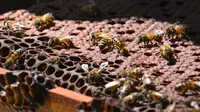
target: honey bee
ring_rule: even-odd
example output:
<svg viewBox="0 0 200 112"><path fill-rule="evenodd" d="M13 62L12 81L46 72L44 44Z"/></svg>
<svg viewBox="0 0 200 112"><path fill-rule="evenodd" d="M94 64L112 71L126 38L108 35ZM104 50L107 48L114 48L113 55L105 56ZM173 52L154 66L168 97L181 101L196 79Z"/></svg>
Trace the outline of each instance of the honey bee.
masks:
<svg viewBox="0 0 200 112"><path fill-rule="evenodd" d="M169 62L169 64L175 64L176 63L176 59L175 59L174 55L176 55L174 51L172 49L170 45L164 44L165 45L160 45L160 49L161 55L163 58Z"/></svg>
<svg viewBox="0 0 200 112"><path fill-rule="evenodd" d="M133 80L126 80L122 86L121 87L119 91L120 95L119 93L119 96L121 98L128 94L132 91L134 87L134 84Z"/></svg>
<svg viewBox="0 0 200 112"><path fill-rule="evenodd" d="M155 83L153 82L150 74L144 74L142 77L142 84L143 82L142 86L147 89L155 89Z"/></svg>
<svg viewBox="0 0 200 112"><path fill-rule="evenodd" d="M139 98L140 100L144 98L145 96L141 93L134 92L130 94L129 95L122 98L122 100L125 104L129 104L136 103Z"/></svg>
<svg viewBox="0 0 200 112"><path fill-rule="evenodd" d="M163 34L165 33L161 30L156 30L156 31L144 34L140 36L139 35L139 39L137 41L138 44L142 42L144 42L145 45L149 45L149 43L153 44L152 40L153 41L155 41L161 43L162 39L162 34Z"/></svg>
<svg viewBox="0 0 200 112"><path fill-rule="evenodd" d="M8 31L8 33L14 36L21 38L25 36L25 31L27 28L23 25L17 22L10 20L6 19L3 24L3 29Z"/></svg>
<svg viewBox="0 0 200 112"><path fill-rule="evenodd" d="M138 79L142 77L143 75L143 74L139 68L135 68L135 69L132 70L132 69L125 70L122 74L119 74L123 77L130 77L134 79Z"/></svg>
<svg viewBox="0 0 200 112"><path fill-rule="evenodd" d="M17 49L17 50L12 52L8 57L6 60L5 65L4 63L5 68L9 69L11 67L15 64L16 64L19 58L23 55L26 50L25 48L21 48Z"/></svg>
<svg viewBox="0 0 200 112"><path fill-rule="evenodd" d="M54 22L54 18L52 13L47 13L42 16L38 16L35 20L34 24L36 28L38 31L42 31L42 30L50 28L52 25L53 27L55 23Z"/></svg>
<svg viewBox="0 0 200 112"><path fill-rule="evenodd" d="M105 87L106 92L107 91L116 92L118 88L120 88L126 80L126 78L121 78L116 80L115 80L106 84Z"/></svg>
<svg viewBox="0 0 200 112"><path fill-rule="evenodd" d="M113 47L113 40L110 34L105 33L101 32L92 32L90 35L90 40L93 41L94 44L99 46L99 48L101 51L105 49L107 46L109 50L113 49L114 45Z"/></svg>
<svg viewBox="0 0 200 112"><path fill-rule="evenodd" d="M65 49L70 48L75 48L75 47L71 39L72 38L74 37L64 37L59 35L57 36L56 37L49 40L48 45L49 46L53 48L62 47L63 48L67 48Z"/></svg>
<svg viewBox="0 0 200 112"><path fill-rule="evenodd" d="M93 17L97 17L101 15L102 13L101 9L95 4L93 0L90 0L90 3L89 4L82 7L80 11L81 13L79 14L88 16Z"/></svg>
<svg viewBox="0 0 200 112"><path fill-rule="evenodd" d="M105 69L106 66L108 66L108 62L105 62L101 63L101 64L99 68L94 68L90 71L89 72L89 68L87 64L82 64L82 66L81 66L83 70L87 73L88 73L87 78L90 83L100 83L102 80L101 72Z"/></svg>
<svg viewBox="0 0 200 112"><path fill-rule="evenodd" d="M129 51L128 46L126 46L124 42L116 38L114 38L113 41L113 43L118 50L119 53L125 56L128 56L129 55Z"/></svg>
<svg viewBox="0 0 200 112"><path fill-rule="evenodd" d="M164 94L158 93L160 92L153 91L149 91L147 94L147 98L148 98L151 104L155 103L157 107L158 108L162 109L163 107L168 105L169 104L169 100L167 99L168 97Z"/></svg>
<svg viewBox="0 0 200 112"><path fill-rule="evenodd" d="M183 25L175 24L174 25L169 27L169 28L166 29L166 35L171 38L173 38L175 35L175 39L178 40L182 40L183 38L187 39L191 39L187 36L189 35L186 35L185 31L185 27Z"/></svg>
<svg viewBox="0 0 200 112"><path fill-rule="evenodd" d="M195 91L200 90L200 81L187 81L189 82L181 83L180 83L175 86L175 90L179 92L181 93L179 94L183 94L188 90L194 90Z"/></svg>

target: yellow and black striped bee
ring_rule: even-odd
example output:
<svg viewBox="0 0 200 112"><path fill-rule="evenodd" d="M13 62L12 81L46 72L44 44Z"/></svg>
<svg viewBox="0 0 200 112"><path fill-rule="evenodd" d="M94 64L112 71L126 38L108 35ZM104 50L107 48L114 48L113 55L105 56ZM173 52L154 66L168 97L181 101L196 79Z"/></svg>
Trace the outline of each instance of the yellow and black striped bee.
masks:
<svg viewBox="0 0 200 112"><path fill-rule="evenodd" d="M48 43L48 47L49 46L53 48L61 47L62 48L67 48L65 49L70 48L75 48L75 47L71 39L72 38L74 37L64 37L59 35L55 37L50 39Z"/></svg>
<svg viewBox="0 0 200 112"><path fill-rule="evenodd" d="M160 51L161 55L164 59L168 61L169 64L175 64L176 63L176 59L175 59L174 55L176 55L174 51L173 50L170 45L164 44L165 45L160 45Z"/></svg>
<svg viewBox="0 0 200 112"><path fill-rule="evenodd" d="M111 82L108 82L105 86L105 90L108 91L112 92L112 93L116 92L118 88L119 88L123 85L126 80L126 78L121 78L116 80L115 80Z"/></svg>
<svg viewBox="0 0 200 112"><path fill-rule="evenodd" d="M188 40L191 39L187 36L189 35L186 35L185 27L182 25L174 24L174 25L169 27L169 28L166 29L166 34L169 38L173 38L175 35L175 39L178 40L182 40L184 38Z"/></svg>
<svg viewBox="0 0 200 112"><path fill-rule="evenodd" d="M116 38L114 38L113 41L114 46L117 48L119 53L125 56L128 56L129 54L129 49L127 45L126 47L126 44L122 41Z"/></svg>
<svg viewBox="0 0 200 112"><path fill-rule="evenodd" d="M150 90L151 89L155 89L155 84L152 79L150 74L145 74L147 73L143 74L142 79L142 86L147 89Z"/></svg>
<svg viewBox="0 0 200 112"><path fill-rule="evenodd" d="M25 48L21 48L17 49L17 50L12 52L8 57L6 60L5 65L4 63L5 68L9 69L10 67L11 69L14 64L17 64L18 59L23 55L26 50Z"/></svg>
<svg viewBox="0 0 200 112"><path fill-rule="evenodd" d="M156 30L156 31L144 34L140 36L139 35L139 39L137 41L138 44L142 42L144 42L145 45L149 45L149 43L153 44L153 41L161 43L162 39L162 35L165 33L161 30Z"/></svg>
<svg viewBox="0 0 200 112"><path fill-rule="evenodd" d="M191 90L198 91L200 90L200 81L187 81L189 82L181 83L180 83L175 86L175 90L179 92L181 93L179 94L184 94L187 90Z"/></svg>
<svg viewBox="0 0 200 112"><path fill-rule="evenodd" d="M107 98L102 99L98 98L93 98L93 100L89 102L83 102L79 105L77 107L78 110L80 110L80 112L84 111L85 112L132 112L131 108L129 106L125 105L121 102L116 99L110 98L109 97Z"/></svg>
<svg viewBox="0 0 200 112"><path fill-rule="evenodd" d="M167 106L169 103L168 97L164 94L158 93L160 92L152 91L148 91L146 96L149 100L151 104L155 103L157 107L157 108L162 109L163 109L163 107Z"/></svg>
<svg viewBox="0 0 200 112"><path fill-rule="evenodd" d="M50 27L55 25L54 20L53 14L51 13L47 13L42 16L39 16L35 19L34 24L36 28L38 31L42 31L42 30L50 28Z"/></svg>
<svg viewBox="0 0 200 112"><path fill-rule="evenodd" d="M94 44L99 46L99 48L101 51L105 49L106 47L110 50L112 50L114 46L113 44L113 40L110 34L102 32L92 32L90 35L90 39Z"/></svg>
<svg viewBox="0 0 200 112"><path fill-rule="evenodd" d="M3 24L3 29L8 31L8 33L12 35L17 37L22 38L25 36L25 31L27 28L23 25L18 22L17 22L10 20L6 19Z"/></svg>
<svg viewBox="0 0 200 112"><path fill-rule="evenodd" d="M81 66L83 70L87 73L88 73L87 78L89 82L89 83L93 83L93 84L102 82L102 78L101 73L105 68L107 65L108 67L108 62L105 62L101 63L101 64L99 68L94 68L90 71L89 72L89 68L87 64L82 64Z"/></svg>
<svg viewBox="0 0 200 112"><path fill-rule="evenodd" d="M130 69L126 70L121 74L119 75L122 77L129 77L134 79L138 79L137 80L143 76L143 74L139 68L134 68L136 69Z"/></svg>
<svg viewBox="0 0 200 112"><path fill-rule="evenodd" d="M134 85L135 85L133 80L127 79L124 83L119 90L119 97L121 98L131 93L134 87Z"/></svg>
<svg viewBox="0 0 200 112"><path fill-rule="evenodd" d="M132 92L132 93L126 96L121 99L124 103L130 105L128 104L136 103L138 99L139 100L144 99L145 95L144 97L144 94L136 92Z"/></svg>
<svg viewBox="0 0 200 112"><path fill-rule="evenodd" d="M83 6L80 10L80 14L84 16L95 17L101 16L102 14L102 12L100 8L95 4L93 0L90 0L90 3L87 5Z"/></svg>

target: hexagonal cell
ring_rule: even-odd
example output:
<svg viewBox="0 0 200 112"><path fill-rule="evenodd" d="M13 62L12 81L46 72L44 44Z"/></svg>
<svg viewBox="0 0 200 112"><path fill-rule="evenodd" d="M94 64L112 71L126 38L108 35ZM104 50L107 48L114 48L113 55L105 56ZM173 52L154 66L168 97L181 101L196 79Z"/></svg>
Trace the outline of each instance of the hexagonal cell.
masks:
<svg viewBox="0 0 200 112"><path fill-rule="evenodd" d="M48 42L50 38L45 36L41 37L38 37L37 40L42 41Z"/></svg>
<svg viewBox="0 0 200 112"><path fill-rule="evenodd" d="M13 41L17 42L21 42L21 39L17 38L12 38Z"/></svg>
<svg viewBox="0 0 200 112"><path fill-rule="evenodd" d="M22 47L28 47L30 46L25 43L23 42L18 44Z"/></svg>
<svg viewBox="0 0 200 112"><path fill-rule="evenodd" d="M49 65L46 71L47 76L48 75L52 75L56 70L53 66Z"/></svg>
<svg viewBox="0 0 200 112"><path fill-rule="evenodd" d="M37 68L38 71L42 72L46 70L47 68L47 64L45 63L40 63Z"/></svg>
<svg viewBox="0 0 200 112"><path fill-rule="evenodd" d="M83 93L81 94L85 93L85 92L87 88L87 86L83 86L80 90L80 93Z"/></svg>
<svg viewBox="0 0 200 112"><path fill-rule="evenodd" d="M64 83L60 86L67 89L68 87L68 83Z"/></svg>
<svg viewBox="0 0 200 112"><path fill-rule="evenodd" d="M54 75L56 75L54 76L58 78L61 77L64 73L64 71L60 70L57 70Z"/></svg>
<svg viewBox="0 0 200 112"><path fill-rule="evenodd" d="M25 78L29 73L25 71L23 71L19 73L18 76L19 81L24 82L25 82Z"/></svg>
<svg viewBox="0 0 200 112"><path fill-rule="evenodd" d="M63 62L59 62L58 65L58 66L60 69L64 69L69 68L65 65L61 63Z"/></svg>
<svg viewBox="0 0 200 112"><path fill-rule="evenodd" d="M36 81L40 83L41 84L43 84L45 82L45 78L42 76L37 76L36 79Z"/></svg>
<svg viewBox="0 0 200 112"><path fill-rule="evenodd" d="M72 83L73 83L78 79L78 75L75 74L71 76L70 81Z"/></svg>
<svg viewBox="0 0 200 112"><path fill-rule="evenodd" d="M52 49L47 48L42 50L46 51L44 52L50 53L54 53Z"/></svg>
<svg viewBox="0 0 200 112"><path fill-rule="evenodd" d="M41 54L39 54L37 57L38 60L42 61L48 58L46 57L48 56Z"/></svg>
<svg viewBox="0 0 200 112"><path fill-rule="evenodd" d="M35 41L35 39L27 38L25 38L24 41L28 43L34 43Z"/></svg>
<svg viewBox="0 0 200 112"><path fill-rule="evenodd" d="M89 89L87 90L86 90L84 94L88 96L92 96L92 93L90 89Z"/></svg>
<svg viewBox="0 0 200 112"><path fill-rule="evenodd" d="M74 63L71 61L66 61L68 62L64 62L64 65L70 66L74 66Z"/></svg>
<svg viewBox="0 0 200 112"><path fill-rule="evenodd" d="M33 58L30 58L27 63L28 67L30 67L34 66L34 65L36 62L37 61Z"/></svg>
<svg viewBox="0 0 200 112"><path fill-rule="evenodd" d="M71 85L67 88L70 90L75 91L75 86L73 85Z"/></svg>
<svg viewBox="0 0 200 112"><path fill-rule="evenodd" d="M76 83L76 87L80 88L81 87L85 84L85 80L81 78L80 77Z"/></svg>
<svg viewBox="0 0 200 112"><path fill-rule="evenodd" d="M76 69L76 66L72 66L74 67L70 67L65 70L69 71L72 71Z"/></svg>
<svg viewBox="0 0 200 112"><path fill-rule="evenodd" d="M85 30L87 28L83 27L79 26L78 28L77 26L77 30Z"/></svg>
<svg viewBox="0 0 200 112"><path fill-rule="evenodd" d="M0 50L0 55L3 57L7 57L8 56L10 52L10 48L5 46L3 46Z"/></svg>
<svg viewBox="0 0 200 112"><path fill-rule="evenodd" d="M9 44L13 44L15 42L11 40L4 40L4 43Z"/></svg>
<svg viewBox="0 0 200 112"><path fill-rule="evenodd" d="M69 80L70 76L71 78L71 73L65 73L63 76L62 81L66 81Z"/></svg>
<svg viewBox="0 0 200 112"><path fill-rule="evenodd" d="M81 61L81 58L80 58L76 56L71 56L68 58L72 61Z"/></svg>
<svg viewBox="0 0 200 112"><path fill-rule="evenodd" d="M55 85L53 81L49 79L47 79L45 83L46 88L51 89L55 87Z"/></svg>

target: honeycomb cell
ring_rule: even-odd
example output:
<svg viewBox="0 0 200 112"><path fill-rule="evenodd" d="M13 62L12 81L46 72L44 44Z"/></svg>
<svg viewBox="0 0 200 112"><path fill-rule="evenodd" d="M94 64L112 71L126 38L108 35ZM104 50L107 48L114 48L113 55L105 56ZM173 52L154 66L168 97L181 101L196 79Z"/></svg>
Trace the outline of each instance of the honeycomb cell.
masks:
<svg viewBox="0 0 200 112"><path fill-rule="evenodd" d="M73 83L78 79L78 75L72 75L70 79L70 82Z"/></svg>
<svg viewBox="0 0 200 112"><path fill-rule="evenodd" d="M68 84L66 83L64 83L60 86L67 89L68 88Z"/></svg>
<svg viewBox="0 0 200 112"><path fill-rule="evenodd" d="M76 87L80 88L81 87L85 84L85 83L84 79L81 78L80 77L76 83Z"/></svg>
<svg viewBox="0 0 200 112"><path fill-rule="evenodd" d="M30 46L25 43L23 42L18 44L22 47L28 47Z"/></svg>
<svg viewBox="0 0 200 112"><path fill-rule="evenodd" d="M46 48L48 49L44 49L45 52L50 53L55 53L51 50L53 49Z"/></svg>
<svg viewBox="0 0 200 112"><path fill-rule="evenodd" d="M153 54L149 52L145 52L144 55L149 56L151 56Z"/></svg>
<svg viewBox="0 0 200 112"><path fill-rule="evenodd" d="M83 27L79 26L81 27L77 27L77 30L85 30L87 28Z"/></svg>
<svg viewBox="0 0 200 112"><path fill-rule="evenodd" d="M115 60L116 65L117 64L120 64L124 62L123 60Z"/></svg>
<svg viewBox="0 0 200 112"><path fill-rule="evenodd" d="M42 36L44 37L38 37L37 40L42 41L48 42L50 38L48 37Z"/></svg>
<svg viewBox="0 0 200 112"><path fill-rule="evenodd" d="M78 68L77 68L75 72L78 73L84 73L84 70L80 67Z"/></svg>
<svg viewBox="0 0 200 112"><path fill-rule="evenodd" d="M34 43L30 46L33 47L37 47L41 46L41 45L37 43Z"/></svg>
<svg viewBox="0 0 200 112"><path fill-rule="evenodd" d="M15 42L11 40L4 40L4 43L9 44L13 44Z"/></svg>
<svg viewBox="0 0 200 112"><path fill-rule="evenodd" d="M51 89L55 87L55 85L52 80L48 79L47 79L45 83L46 88Z"/></svg>
<svg viewBox="0 0 200 112"><path fill-rule="evenodd" d="M58 66L60 69L66 69L68 67L66 66L60 62L59 61Z"/></svg>
<svg viewBox="0 0 200 112"><path fill-rule="evenodd" d="M81 61L81 58L80 58L76 56L71 56L68 58L72 61Z"/></svg>
<svg viewBox="0 0 200 112"><path fill-rule="evenodd" d="M31 85L33 83L33 79L32 76L28 75L25 77L25 82L29 85Z"/></svg>
<svg viewBox="0 0 200 112"><path fill-rule="evenodd" d="M55 77L59 78L60 77L64 74L64 71L60 70L59 70L55 72Z"/></svg>
<svg viewBox="0 0 200 112"><path fill-rule="evenodd" d="M38 60L42 61L48 58L47 57L46 55L39 54L37 57Z"/></svg>
<svg viewBox="0 0 200 112"><path fill-rule="evenodd" d="M43 84L45 82L45 78L42 76L37 76L36 81L40 83L41 84Z"/></svg>
<svg viewBox="0 0 200 112"><path fill-rule="evenodd" d="M70 85L68 89L74 91L75 91L75 87L76 86L72 85L71 86Z"/></svg>
<svg viewBox="0 0 200 112"><path fill-rule="evenodd" d="M50 65L47 69L46 72L47 75L51 75L56 71L54 67Z"/></svg>
<svg viewBox="0 0 200 112"><path fill-rule="evenodd" d="M67 73L63 76L62 81L67 81L71 76L71 74L69 73Z"/></svg>
<svg viewBox="0 0 200 112"><path fill-rule="evenodd" d="M30 39L26 38L28 39L24 39L25 42L30 43L34 43L35 41L35 39Z"/></svg>
<svg viewBox="0 0 200 112"><path fill-rule="evenodd" d="M29 53L32 54L38 54L39 52L35 50L29 50Z"/></svg>
<svg viewBox="0 0 200 112"><path fill-rule="evenodd" d="M34 66L34 65L36 62L37 61L33 58L30 58L27 63L28 67L30 67Z"/></svg>
<svg viewBox="0 0 200 112"><path fill-rule="evenodd" d="M80 93L83 93L81 94L85 93L85 92L87 88L87 86L83 86L80 90Z"/></svg>
<svg viewBox="0 0 200 112"><path fill-rule="evenodd" d="M85 95L90 96L92 96L92 94L91 90L87 89L89 90L86 90Z"/></svg>
<svg viewBox="0 0 200 112"><path fill-rule="evenodd" d="M117 23L114 21L108 21L107 25L108 24L109 24L113 25Z"/></svg>
<svg viewBox="0 0 200 112"><path fill-rule="evenodd" d="M68 61L64 63L65 65L70 66L74 66L73 62L72 61Z"/></svg>
<svg viewBox="0 0 200 112"><path fill-rule="evenodd" d="M46 63L42 63L38 65L37 70L41 72L45 71L47 68L47 64Z"/></svg>
<svg viewBox="0 0 200 112"><path fill-rule="evenodd" d="M7 57L9 55L10 51L9 47L3 46L0 51L1 54L0 55L3 57Z"/></svg>

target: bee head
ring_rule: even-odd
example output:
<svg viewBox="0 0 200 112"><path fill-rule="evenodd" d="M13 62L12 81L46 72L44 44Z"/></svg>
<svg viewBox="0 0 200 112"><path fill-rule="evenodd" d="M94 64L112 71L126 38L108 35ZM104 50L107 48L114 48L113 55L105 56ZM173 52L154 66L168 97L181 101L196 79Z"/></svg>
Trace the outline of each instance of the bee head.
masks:
<svg viewBox="0 0 200 112"><path fill-rule="evenodd" d="M95 33L93 32L91 33L90 34L90 39L93 40L95 39Z"/></svg>
<svg viewBox="0 0 200 112"><path fill-rule="evenodd" d="M41 24L42 25L40 21L35 21L35 26L37 29L40 28Z"/></svg>
<svg viewBox="0 0 200 112"><path fill-rule="evenodd" d="M171 28L167 28L166 31L167 36L171 35L172 33L173 35L173 30Z"/></svg>
<svg viewBox="0 0 200 112"><path fill-rule="evenodd" d="M6 69L10 69L8 68L13 65L12 64L9 60L9 62L6 62L4 65Z"/></svg>
<svg viewBox="0 0 200 112"><path fill-rule="evenodd" d="M23 37L24 34L23 34L22 30L15 30L14 33L16 37L21 37L19 38Z"/></svg>
<svg viewBox="0 0 200 112"><path fill-rule="evenodd" d="M182 88L182 84L177 84L174 89L177 91L180 91Z"/></svg>
<svg viewBox="0 0 200 112"><path fill-rule="evenodd" d="M136 43L138 44L142 42L143 42L144 38L143 40L144 36L143 35L141 37L140 35Z"/></svg>

